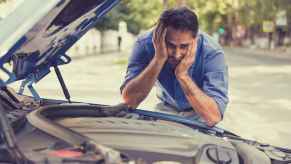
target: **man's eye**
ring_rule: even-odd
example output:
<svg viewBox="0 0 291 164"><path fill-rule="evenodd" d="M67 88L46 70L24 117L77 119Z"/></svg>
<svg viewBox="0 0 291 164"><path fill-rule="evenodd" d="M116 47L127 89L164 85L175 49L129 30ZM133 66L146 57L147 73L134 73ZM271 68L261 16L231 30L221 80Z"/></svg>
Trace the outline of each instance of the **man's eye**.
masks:
<svg viewBox="0 0 291 164"><path fill-rule="evenodd" d="M181 45L180 48L183 49L187 49L188 47L188 45Z"/></svg>
<svg viewBox="0 0 291 164"><path fill-rule="evenodd" d="M169 43L166 45L170 48L175 48L176 46L170 43Z"/></svg>

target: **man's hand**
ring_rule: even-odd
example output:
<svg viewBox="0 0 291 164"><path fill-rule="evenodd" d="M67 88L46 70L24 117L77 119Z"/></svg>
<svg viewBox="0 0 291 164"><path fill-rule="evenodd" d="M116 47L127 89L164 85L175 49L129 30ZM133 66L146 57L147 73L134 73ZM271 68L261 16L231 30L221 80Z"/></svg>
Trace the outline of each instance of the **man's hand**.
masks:
<svg viewBox="0 0 291 164"><path fill-rule="evenodd" d="M188 75L188 71L193 63L194 63L195 59L196 51L196 40L193 40L190 46L186 55L185 56L177 66L175 70L175 74L177 78L184 76L187 76Z"/></svg>
<svg viewBox="0 0 291 164"><path fill-rule="evenodd" d="M196 84L189 75L188 72L189 69L194 62L195 60L196 51L197 47L196 40L194 40L189 48L187 53L178 65L175 70L175 74L187 99L189 103L198 115L200 115L206 122L208 126L213 126L221 120L221 115L217 104L214 99L203 92Z"/></svg>
<svg viewBox="0 0 291 164"><path fill-rule="evenodd" d="M161 60L165 62L166 61L168 57L166 45L165 40L167 29L162 25L158 25L154 31L153 34L153 42L155 50L155 57L159 60Z"/></svg>
<svg viewBox="0 0 291 164"><path fill-rule="evenodd" d="M168 57L167 50L165 42L165 38L167 29L163 26L159 25L155 30L153 34L153 42L155 50L155 52L154 57L142 72L140 73L134 78L129 81L124 88L122 92L122 96L125 104L129 107L134 109L135 108L145 99L151 90L157 80L158 77ZM135 57L137 57L141 58L146 54L142 54L142 50L136 52ZM143 47L145 46L141 46L139 48Z"/></svg>

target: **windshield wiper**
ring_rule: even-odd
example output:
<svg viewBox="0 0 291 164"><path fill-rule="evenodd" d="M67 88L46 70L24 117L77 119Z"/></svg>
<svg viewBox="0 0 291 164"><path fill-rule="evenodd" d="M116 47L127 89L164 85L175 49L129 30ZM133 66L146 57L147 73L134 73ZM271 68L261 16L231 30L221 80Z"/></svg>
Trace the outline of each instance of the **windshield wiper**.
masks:
<svg viewBox="0 0 291 164"><path fill-rule="evenodd" d="M14 134L13 130L8 121L6 117L4 109L1 103L0 106L0 135L3 142L6 146L9 154L11 157L13 163L20 164L26 164L31 163L24 155L18 147L16 143L15 135Z"/></svg>
<svg viewBox="0 0 291 164"><path fill-rule="evenodd" d="M169 121L180 123L191 127L197 127L195 128L200 129L207 130L208 132L212 132L218 135L223 135L225 131L223 129L213 126L215 127L210 127L206 125L201 122L193 120L188 119L184 117L178 116L175 115L158 112L154 112L146 110L136 109L138 110L132 110L132 112L138 114L150 117L157 119Z"/></svg>

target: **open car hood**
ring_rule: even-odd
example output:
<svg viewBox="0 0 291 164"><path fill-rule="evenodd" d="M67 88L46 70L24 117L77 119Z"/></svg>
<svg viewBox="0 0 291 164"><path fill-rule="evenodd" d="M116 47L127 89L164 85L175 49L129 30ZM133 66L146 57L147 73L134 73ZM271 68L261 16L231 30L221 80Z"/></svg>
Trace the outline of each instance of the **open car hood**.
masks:
<svg viewBox="0 0 291 164"><path fill-rule="evenodd" d="M66 51L77 41L91 28L95 25L99 18L109 11L114 6L120 1L118 0L47 0L43 1L35 0L27 0L9 16L5 19L0 21L1 32L0 33L0 69L7 75L7 79L0 78L0 87L6 86L8 84L19 80L23 80L23 85L35 83L40 80L50 72L50 67L57 67L58 65L67 64L71 61L70 57L66 55ZM13 64L11 69L6 68L6 63L10 63L12 60Z"/></svg>

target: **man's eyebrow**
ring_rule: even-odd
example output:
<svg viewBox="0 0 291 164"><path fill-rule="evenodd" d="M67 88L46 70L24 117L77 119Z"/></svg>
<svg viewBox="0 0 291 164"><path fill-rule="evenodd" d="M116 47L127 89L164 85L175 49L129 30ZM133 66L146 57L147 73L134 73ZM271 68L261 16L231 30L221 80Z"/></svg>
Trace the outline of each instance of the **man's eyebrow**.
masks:
<svg viewBox="0 0 291 164"><path fill-rule="evenodd" d="M179 45L177 45L174 43L168 40L166 40L166 44L172 45L173 46L177 46L184 47L189 46L190 43L183 43Z"/></svg>
<svg viewBox="0 0 291 164"><path fill-rule="evenodd" d="M176 44L175 44L170 41L166 40L166 43L171 45L176 46Z"/></svg>
<svg viewBox="0 0 291 164"><path fill-rule="evenodd" d="M189 46L189 43L184 43L179 46Z"/></svg>

